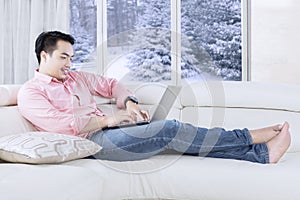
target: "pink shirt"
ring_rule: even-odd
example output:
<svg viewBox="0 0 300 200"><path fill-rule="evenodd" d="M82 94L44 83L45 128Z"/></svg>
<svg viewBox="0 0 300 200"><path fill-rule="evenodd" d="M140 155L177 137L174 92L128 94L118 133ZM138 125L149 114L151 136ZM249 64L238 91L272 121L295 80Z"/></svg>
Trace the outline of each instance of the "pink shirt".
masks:
<svg viewBox="0 0 300 200"><path fill-rule="evenodd" d="M79 133L88 123L91 117L96 115L101 116L105 115L97 106L95 101L92 95L99 95L108 98L116 98L116 103L118 108L125 108L124 102L127 96L132 95L130 91L126 90L122 85L117 83L116 79L102 77L102 76L84 72L75 71L71 71L68 78L63 82L44 74L38 72L37 70L34 78L26 82L21 88L18 94L18 107L21 114L35 126L38 130L42 131L55 132L64 134L77 135L83 137L87 137L88 133L78 135Z"/></svg>

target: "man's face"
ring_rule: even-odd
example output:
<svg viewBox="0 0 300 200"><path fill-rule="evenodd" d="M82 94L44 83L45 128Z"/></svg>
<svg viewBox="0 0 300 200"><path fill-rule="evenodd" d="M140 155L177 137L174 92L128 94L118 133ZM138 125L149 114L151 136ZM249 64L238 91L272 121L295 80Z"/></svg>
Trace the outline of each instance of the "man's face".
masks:
<svg viewBox="0 0 300 200"><path fill-rule="evenodd" d="M60 41L57 41L57 49L53 51L52 55L48 54L50 53L45 53L44 58L45 58L44 67L46 74L61 81L63 81L68 76L68 72L71 66L71 62L73 57L73 49L72 45L68 42L62 40L58 40Z"/></svg>

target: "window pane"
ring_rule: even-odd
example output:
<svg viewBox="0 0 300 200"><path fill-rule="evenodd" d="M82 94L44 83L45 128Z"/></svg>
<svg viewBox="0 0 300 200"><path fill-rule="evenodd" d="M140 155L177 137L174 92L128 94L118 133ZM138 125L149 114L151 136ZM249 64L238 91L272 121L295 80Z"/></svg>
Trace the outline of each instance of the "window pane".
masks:
<svg viewBox="0 0 300 200"><path fill-rule="evenodd" d="M181 0L181 13L182 45L181 54L182 52L182 77L189 80L210 79L235 80L241 80L242 76L242 64L241 13L241 0Z"/></svg>
<svg viewBox="0 0 300 200"><path fill-rule="evenodd" d="M70 33L75 37L76 41L74 45L74 52L75 56L73 62L77 68L85 68L90 67L88 64L96 60L96 51L95 53L97 42L97 3L96 5L97 0L70 0L70 8L71 12L70 23Z"/></svg>
<svg viewBox="0 0 300 200"><path fill-rule="evenodd" d="M108 38L108 58L107 75L126 81L160 82L170 80L171 78L171 36L170 29L171 25L170 12L170 1L160 0L107 0Z"/></svg>

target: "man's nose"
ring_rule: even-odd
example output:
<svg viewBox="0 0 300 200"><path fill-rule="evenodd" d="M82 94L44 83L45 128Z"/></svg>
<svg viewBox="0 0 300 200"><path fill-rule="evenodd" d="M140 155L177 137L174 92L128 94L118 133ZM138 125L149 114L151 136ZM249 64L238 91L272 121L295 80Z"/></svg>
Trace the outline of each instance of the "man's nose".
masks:
<svg viewBox="0 0 300 200"><path fill-rule="evenodd" d="M72 62L71 58L67 58L66 61L67 59L65 66L70 67L71 67L72 63Z"/></svg>

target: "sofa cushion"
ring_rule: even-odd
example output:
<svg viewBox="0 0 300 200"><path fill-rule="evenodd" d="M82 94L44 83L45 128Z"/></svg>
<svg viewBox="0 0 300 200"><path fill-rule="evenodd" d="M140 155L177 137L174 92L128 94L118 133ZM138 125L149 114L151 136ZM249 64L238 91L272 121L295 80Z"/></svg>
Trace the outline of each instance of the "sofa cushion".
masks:
<svg viewBox="0 0 300 200"><path fill-rule="evenodd" d="M250 82L228 81L220 82L222 81L212 81L206 82L201 82L193 83L184 87L180 95L180 100L183 107L189 106L198 107L210 106L219 107L253 108L264 109L285 110L295 112L300 112L300 87L299 85L272 83Z"/></svg>
<svg viewBox="0 0 300 200"><path fill-rule="evenodd" d="M35 164L46 163L58 163L85 157L92 155L98 152L101 148L100 146L93 142L84 138L74 136L55 133L45 132L28 132L19 134L0 137L0 158L7 161L14 162L31 163Z"/></svg>
<svg viewBox="0 0 300 200"><path fill-rule="evenodd" d="M300 166L300 152L296 153L288 153L282 158L278 164L261 164L244 161L226 159L210 158L204 158L191 156L173 155L158 155L145 160L124 162L120 162L84 159L72 161L61 164L62 165L80 166L84 168L93 170L104 182L105 187L102 199L188 199L195 199L254 200L270 200L297 199L300 195L299 185L300 177L300 172L298 166Z"/></svg>
<svg viewBox="0 0 300 200"><path fill-rule="evenodd" d="M74 200L97 200L102 199L102 189L104 184L102 179L91 170L82 168L75 166L49 165L36 165L20 164L2 163L0 166L0 175L1 179L0 183L1 199L4 200Z"/></svg>
<svg viewBox="0 0 300 200"><path fill-rule="evenodd" d="M15 105L17 104L17 94L21 86L22 85L0 85L0 106Z"/></svg>

